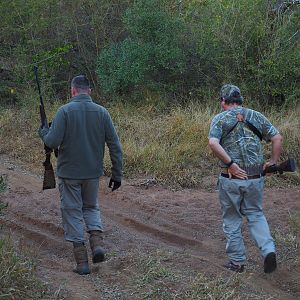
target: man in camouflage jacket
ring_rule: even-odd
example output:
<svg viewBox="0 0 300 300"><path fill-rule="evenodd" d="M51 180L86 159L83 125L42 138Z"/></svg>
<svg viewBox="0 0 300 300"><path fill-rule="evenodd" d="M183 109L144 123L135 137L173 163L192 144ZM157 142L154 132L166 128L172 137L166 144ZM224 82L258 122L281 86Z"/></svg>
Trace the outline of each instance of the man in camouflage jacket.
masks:
<svg viewBox="0 0 300 300"><path fill-rule="evenodd" d="M236 272L243 272L246 259L244 242L241 231L242 222L244 216L247 218L249 230L253 239L260 250L264 260L264 273L272 273L276 268L276 256L274 241L270 233L269 227L262 208L264 178L262 175L263 170L268 166L276 163L280 157L282 146L282 137L277 130L264 115L254 110L242 107L243 99L239 87L230 84L226 84L221 88L220 97L221 106L223 111L215 116L211 123L209 134L209 145L213 152L220 160L221 173L218 180L219 198L223 215L223 229L227 240L226 251L230 261L224 267ZM270 161L264 164L262 140L272 143L272 152Z"/></svg>

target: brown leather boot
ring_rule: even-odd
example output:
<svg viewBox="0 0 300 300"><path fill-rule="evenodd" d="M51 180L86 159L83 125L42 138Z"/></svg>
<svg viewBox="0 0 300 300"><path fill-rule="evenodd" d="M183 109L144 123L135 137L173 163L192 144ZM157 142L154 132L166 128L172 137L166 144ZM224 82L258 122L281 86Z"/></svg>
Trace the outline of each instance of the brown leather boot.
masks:
<svg viewBox="0 0 300 300"><path fill-rule="evenodd" d="M83 243L79 243L73 242L73 247L74 245L73 251L76 263L77 263L76 269L73 271L81 275L86 275L90 273L90 269L89 268L87 251L86 247Z"/></svg>
<svg viewBox="0 0 300 300"><path fill-rule="evenodd" d="M100 231L94 230L89 232L90 234L89 240L91 249L92 251L92 259L93 263L98 263L104 261L105 257L105 253L104 249L100 246L102 242L102 232Z"/></svg>

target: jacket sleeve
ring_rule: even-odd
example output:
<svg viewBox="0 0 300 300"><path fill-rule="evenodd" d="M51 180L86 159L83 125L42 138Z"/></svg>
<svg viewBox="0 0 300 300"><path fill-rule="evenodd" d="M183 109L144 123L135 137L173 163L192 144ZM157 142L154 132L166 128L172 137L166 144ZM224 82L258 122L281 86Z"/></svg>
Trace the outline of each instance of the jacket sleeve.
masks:
<svg viewBox="0 0 300 300"><path fill-rule="evenodd" d="M50 128L40 128L39 131L39 135L43 141L49 148L54 149L61 145L64 136L66 125L66 120L64 112L62 108L60 108L57 112L53 120Z"/></svg>
<svg viewBox="0 0 300 300"><path fill-rule="evenodd" d="M109 152L112 165L111 172L112 170L112 178L117 181L121 181L122 177L122 171L123 157L122 148L116 131L111 118L108 112L106 110L105 112L105 141L109 149Z"/></svg>

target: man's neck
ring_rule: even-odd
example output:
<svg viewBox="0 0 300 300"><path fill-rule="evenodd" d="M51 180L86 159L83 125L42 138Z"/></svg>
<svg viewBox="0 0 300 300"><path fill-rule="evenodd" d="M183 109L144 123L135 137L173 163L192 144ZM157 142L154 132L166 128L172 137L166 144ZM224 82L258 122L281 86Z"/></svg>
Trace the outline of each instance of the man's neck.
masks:
<svg viewBox="0 0 300 300"><path fill-rule="evenodd" d="M71 87L71 96L74 97L78 96L79 95L85 95L89 96L91 91L90 89L86 90L81 89L79 90L73 87Z"/></svg>
<svg viewBox="0 0 300 300"><path fill-rule="evenodd" d="M224 104L223 108L224 110L228 110L238 107L239 106L241 106L235 103L233 104Z"/></svg>
<svg viewBox="0 0 300 300"><path fill-rule="evenodd" d="M73 97L80 96L84 96L82 95L86 96L89 96L89 93L80 92L82 93L77 93L73 95Z"/></svg>

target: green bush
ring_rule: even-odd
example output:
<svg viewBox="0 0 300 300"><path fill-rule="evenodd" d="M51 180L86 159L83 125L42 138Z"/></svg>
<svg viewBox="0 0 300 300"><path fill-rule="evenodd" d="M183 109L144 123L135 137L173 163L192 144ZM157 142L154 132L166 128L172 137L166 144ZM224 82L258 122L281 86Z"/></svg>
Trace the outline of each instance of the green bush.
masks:
<svg viewBox="0 0 300 300"><path fill-rule="evenodd" d="M123 21L129 37L122 42L113 44L101 52L98 59L97 73L99 77L101 86L106 92L115 93L122 93L130 91L141 86L149 88L156 88L172 90L177 90L182 79L182 74L186 68L186 58L183 48L182 37L185 26L183 22L175 15L171 15L163 5L161 1L155 0L139 1L134 3L124 14Z"/></svg>
<svg viewBox="0 0 300 300"><path fill-rule="evenodd" d="M274 9L276 1L256 0L185 1L169 0L103 0L100 5L98 0L74 0L70 3L58 0L24 1L17 0L9 2L2 1L0 5L2 25L0 29L1 55L0 78L0 97L2 103L12 104L23 101L23 92L34 85L33 64L39 62L43 90L48 99L59 99L67 95L69 81L73 76L84 73L88 75L97 94L101 96L102 90L107 93L125 94L128 100L128 92L143 91L142 100L149 91L158 93L163 99L193 100L207 101L208 96L215 94L223 83L231 82L241 87L245 97L268 104L297 104L300 95L299 80L299 21L300 8L297 4L289 6L279 12ZM167 91L170 97L164 97Z"/></svg>
<svg viewBox="0 0 300 300"><path fill-rule="evenodd" d="M130 90L130 88L140 85L144 82L149 68L149 58L151 49L151 45L141 43L128 39L127 38L124 42L115 44L109 48L104 50L98 60L98 64L97 73L101 81L101 87L106 92L112 92L123 93Z"/></svg>
<svg viewBox="0 0 300 300"><path fill-rule="evenodd" d="M281 105L283 102L294 103L299 96L299 69L300 65L299 48L299 40L297 36L299 24L299 6L292 6L282 14L275 12L270 2L263 0L248 1L244 0L237 1L227 0L220 1L192 2L185 7L185 19L190 21L194 39L197 45L196 59L199 78L203 83L195 81L194 85L206 89L210 86L219 88L223 83L231 82L239 85L247 97L266 103Z"/></svg>
<svg viewBox="0 0 300 300"><path fill-rule="evenodd" d="M182 4L153 0L135 1L133 5L127 9L123 17L124 24L128 37L121 42L110 45L99 54L97 71L101 84L106 92L117 93L132 91L138 88L153 88L161 91L171 91L182 96L187 95L191 97L205 97L212 89L217 90L224 82L231 82L240 86L248 98L268 104L281 105L285 103L295 104L299 96L299 79L298 72L300 65L297 34L299 15L299 8L292 6L281 14L275 13L271 4L265 0L241 1L224 0L215 2L211 1L189 1Z"/></svg>

